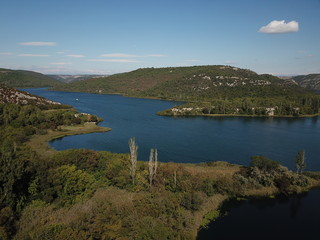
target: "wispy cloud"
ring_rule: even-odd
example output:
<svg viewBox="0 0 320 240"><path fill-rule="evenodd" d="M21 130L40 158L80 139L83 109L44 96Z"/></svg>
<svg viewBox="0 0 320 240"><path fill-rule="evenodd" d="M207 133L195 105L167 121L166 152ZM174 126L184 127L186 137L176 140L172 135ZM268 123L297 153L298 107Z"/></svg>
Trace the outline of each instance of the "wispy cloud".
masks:
<svg viewBox="0 0 320 240"><path fill-rule="evenodd" d="M84 58L85 56L84 55L76 54L70 54L65 56L68 56L66 57L79 58Z"/></svg>
<svg viewBox="0 0 320 240"><path fill-rule="evenodd" d="M200 60L196 59L188 59L183 61L187 62L200 62Z"/></svg>
<svg viewBox="0 0 320 240"><path fill-rule="evenodd" d="M300 50L302 51L298 51L298 52L300 56L299 56L294 59L306 59L315 57L315 55L308 52L304 50Z"/></svg>
<svg viewBox="0 0 320 240"><path fill-rule="evenodd" d="M139 57L139 55L126 54L122 53L111 53L107 54L102 54L101 57L106 57L121 58L130 58Z"/></svg>
<svg viewBox="0 0 320 240"><path fill-rule="evenodd" d="M48 57L51 55L41 54L20 54L17 56L28 57Z"/></svg>
<svg viewBox="0 0 320 240"><path fill-rule="evenodd" d="M143 55L143 57L163 57L167 55L159 54L146 54L148 55Z"/></svg>
<svg viewBox="0 0 320 240"><path fill-rule="evenodd" d="M53 65L69 65L73 63L70 62L53 62L49 64Z"/></svg>
<svg viewBox="0 0 320 240"><path fill-rule="evenodd" d="M10 52L0 52L0 55L10 56L14 54Z"/></svg>
<svg viewBox="0 0 320 240"><path fill-rule="evenodd" d="M61 51L55 53L59 54L65 54L65 52Z"/></svg>
<svg viewBox="0 0 320 240"><path fill-rule="evenodd" d="M230 60L226 60L224 63L229 65L234 64L236 64L238 62Z"/></svg>
<svg viewBox="0 0 320 240"><path fill-rule="evenodd" d="M299 23L295 21L291 21L287 23L286 24L285 20L280 21L274 20L275 21L271 21L268 25L264 26L259 29L259 32L270 34L277 34L294 32L298 32L299 30Z"/></svg>
<svg viewBox="0 0 320 240"><path fill-rule="evenodd" d="M20 43L19 44L19 45L28 46L55 46L58 44L55 42L22 42Z"/></svg>
<svg viewBox="0 0 320 240"><path fill-rule="evenodd" d="M98 62L114 62L129 63L133 63L140 62L134 59L90 59L87 61Z"/></svg>
<svg viewBox="0 0 320 240"><path fill-rule="evenodd" d="M30 66L28 67L24 66L23 69L33 71L39 72L45 74L99 74L108 75L112 73L111 71L104 69L85 69L71 68L64 66L54 66L50 67ZM22 68L18 68L16 69L20 69Z"/></svg>
<svg viewBox="0 0 320 240"><path fill-rule="evenodd" d="M122 53L108 53L106 54L101 54L100 57L113 58L135 58L152 57L162 57L166 55L161 54L150 54L138 55Z"/></svg>

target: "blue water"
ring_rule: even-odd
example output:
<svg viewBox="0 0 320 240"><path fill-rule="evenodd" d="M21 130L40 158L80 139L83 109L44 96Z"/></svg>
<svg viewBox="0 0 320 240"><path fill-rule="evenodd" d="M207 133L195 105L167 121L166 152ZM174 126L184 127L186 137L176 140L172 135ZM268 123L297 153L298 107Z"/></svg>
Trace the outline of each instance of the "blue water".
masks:
<svg viewBox="0 0 320 240"><path fill-rule="evenodd" d="M79 111L98 115L105 120L99 125L111 127L112 131L105 133L98 133L65 137L50 144L58 150L73 148L86 148L100 150L109 150L115 152L129 152L127 144L130 137L135 136L139 146L139 159L147 160L149 148L158 147L160 161L189 162L199 162L220 160L247 165L250 161L250 156L261 154L278 161L293 170L295 155L301 149L306 149L306 159L309 170L320 170L320 122L318 117L314 118L250 118L228 117L211 118L207 117L174 118L156 116L156 112L180 104L176 102L131 98L114 95L97 95L81 93L53 92L42 89L26 89L31 93L43 96L49 99L74 106ZM233 207L226 206L225 208L230 211L228 215L210 224L208 229L199 231L198 240L221 239L319 239L320 233L320 190L314 190L306 194L283 199L266 199L258 201L247 201L239 203L229 203Z"/></svg>
<svg viewBox="0 0 320 240"><path fill-rule="evenodd" d="M106 150L121 153L129 153L128 144L129 137L135 137L139 147L139 160L148 160L149 148L157 148L159 153L159 160L165 162L173 161L177 162L194 163L219 160L234 163L248 165L250 161L250 157L254 155L264 155L271 159L278 161L289 168L294 170L294 160L298 151L304 149L306 153L307 170L320 170L320 124L319 117L311 118L256 118L234 117L198 117L178 118L157 116L156 112L178 105L179 102L132 98L115 95L99 95L93 94L47 91L43 89L26 89L31 93L45 97L52 100L71 105L79 111L98 115L105 120L99 124L113 129L109 132L70 136L51 142L51 146L59 150L71 148L84 148L98 150Z"/></svg>
<svg viewBox="0 0 320 240"><path fill-rule="evenodd" d="M257 239L261 240L280 239L299 239L316 240L320 239L320 209L319 205L320 199L320 190L314 190L302 195L273 199L265 199L252 201L247 201L239 203L232 202L225 204L224 208L229 212L226 216L211 222L207 229L200 230L198 234L198 240L225 239Z"/></svg>

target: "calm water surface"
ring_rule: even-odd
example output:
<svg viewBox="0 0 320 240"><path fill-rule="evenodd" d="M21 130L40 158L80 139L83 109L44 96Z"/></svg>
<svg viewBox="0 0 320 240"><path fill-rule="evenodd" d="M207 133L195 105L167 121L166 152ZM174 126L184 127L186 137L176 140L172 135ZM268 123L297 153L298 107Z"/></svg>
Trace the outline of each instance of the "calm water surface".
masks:
<svg viewBox="0 0 320 240"><path fill-rule="evenodd" d="M131 98L114 95L99 95L80 93L54 92L43 89L28 89L29 92L56 101L74 106L79 111L98 115L105 120L99 125L113 128L111 132L71 136L58 140L53 141L50 145L59 150L74 148L84 148L117 152L129 152L127 144L128 138L135 136L139 146L139 159L148 160L149 148L158 147L160 161L190 162L195 163L200 162L221 160L246 165L250 163L250 156L261 154L280 162L293 170L295 155L301 149L306 149L306 159L309 170L320 170L320 123L319 118L258 118L220 117L216 118L202 117L176 118L156 116L156 112L180 104L176 102ZM198 239L202 240L211 239L320 239L320 190L313 190L307 194L283 199L269 199L255 202L247 201L240 203L231 203L232 207L226 206L227 211L232 210L228 215L210 224L209 229L200 231Z"/></svg>
<svg viewBox="0 0 320 240"><path fill-rule="evenodd" d="M239 203L232 202L224 205L225 210L228 212L227 216L220 218L210 224L208 229L203 229L199 231L197 240L226 239L257 239L261 240L294 239L316 240L320 239L320 190L314 190L305 194L286 198L268 199L251 201L247 201Z"/></svg>
<svg viewBox="0 0 320 240"><path fill-rule="evenodd" d="M128 144L129 137L135 137L139 147L139 159L144 160L148 159L150 148L157 148L159 153L159 160L165 162L188 162L193 163L219 160L234 163L248 165L250 161L250 157L254 155L264 155L283 164L291 169L294 169L294 160L298 150L306 149L306 160L309 170L320 170L320 122L318 117L312 118L257 118L223 117L200 117L178 118L157 116L155 113L179 104L178 102L132 98L115 95L99 95L93 94L47 91L43 89L27 89L31 93L36 94L61 103L72 105L79 111L98 115L105 120L99 125L112 128L111 132L71 136L53 141L51 146L59 150L74 148L84 148L98 150L105 150L122 153L129 153Z"/></svg>

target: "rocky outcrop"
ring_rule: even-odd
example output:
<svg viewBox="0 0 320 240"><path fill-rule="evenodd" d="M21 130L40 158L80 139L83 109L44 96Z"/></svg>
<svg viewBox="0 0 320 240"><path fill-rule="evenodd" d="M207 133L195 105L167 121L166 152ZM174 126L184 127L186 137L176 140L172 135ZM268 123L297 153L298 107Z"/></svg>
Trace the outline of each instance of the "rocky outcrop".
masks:
<svg viewBox="0 0 320 240"><path fill-rule="evenodd" d="M26 104L45 105L60 105L60 103L56 102L37 96L33 95L29 93L12 88L1 86L0 87L0 103L9 103L25 105Z"/></svg>

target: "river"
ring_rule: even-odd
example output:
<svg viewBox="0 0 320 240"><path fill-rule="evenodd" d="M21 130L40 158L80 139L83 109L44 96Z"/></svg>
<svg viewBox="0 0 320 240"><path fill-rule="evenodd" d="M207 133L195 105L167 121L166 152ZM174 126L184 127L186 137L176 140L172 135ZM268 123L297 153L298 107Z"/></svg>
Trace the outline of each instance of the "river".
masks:
<svg viewBox="0 0 320 240"><path fill-rule="evenodd" d="M319 205L320 199L320 190L312 190L310 192L298 195L273 199L248 200L239 202L234 201L225 203L223 207L224 211L227 211L227 215L209 224L208 229L203 229L199 231L197 240L226 239L257 239L261 240L294 239L316 240L320 239L320 209Z"/></svg>
<svg viewBox="0 0 320 240"><path fill-rule="evenodd" d="M198 117L178 118L158 116L154 113L178 104L177 102L124 97L119 95L97 95L93 94L45 91L45 89L27 89L28 92L45 97L52 100L71 105L79 111L94 114L105 119L99 125L113 128L111 132L70 136L51 142L51 146L59 150L71 148L84 148L117 152L129 152L127 143L130 137L135 137L139 147L139 159L147 161L150 148L158 148L159 160L165 162L171 161L189 163L194 163L220 160L238 164L249 165L251 155L264 155L271 159L279 161L283 165L294 170L294 160L298 151L304 149L306 153L307 170L320 170L320 124L319 117L309 118L252 118L230 117ZM233 202L224 205L228 215L210 224L208 229L204 229L199 232L198 240L221 239L319 239L320 233L320 190L314 190L306 194L287 198L267 199L252 201Z"/></svg>
<svg viewBox="0 0 320 240"><path fill-rule="evenodd" d="M320 170L320 124L319 117L309 118L273 118L227 117L171 117L157 116L155 113L178 104L177 102L125 97L118 95L103 95L80 93L46 91L45 89L26 89L31 93L45 97L49 99L74 106L79 111L94 114L105 119L99 125L112 128L112 131L105 133L97 133L65 137L51 142L51 146L59 150L71 148L85 148L97 150L106 150L121 153L129 153L128 144L129 137L135 137L139 147L139 160L148 160L149 148L157 148L159 153L159 160L164 162L175 161L173 162L193 163L213 161L227 161L231 163L246 165L250 164L250 157L254 155L262 155L279 162L290 169L294 170L295 164L295 157L298 151L304 149L306 153L307 170Z"/></svg>

